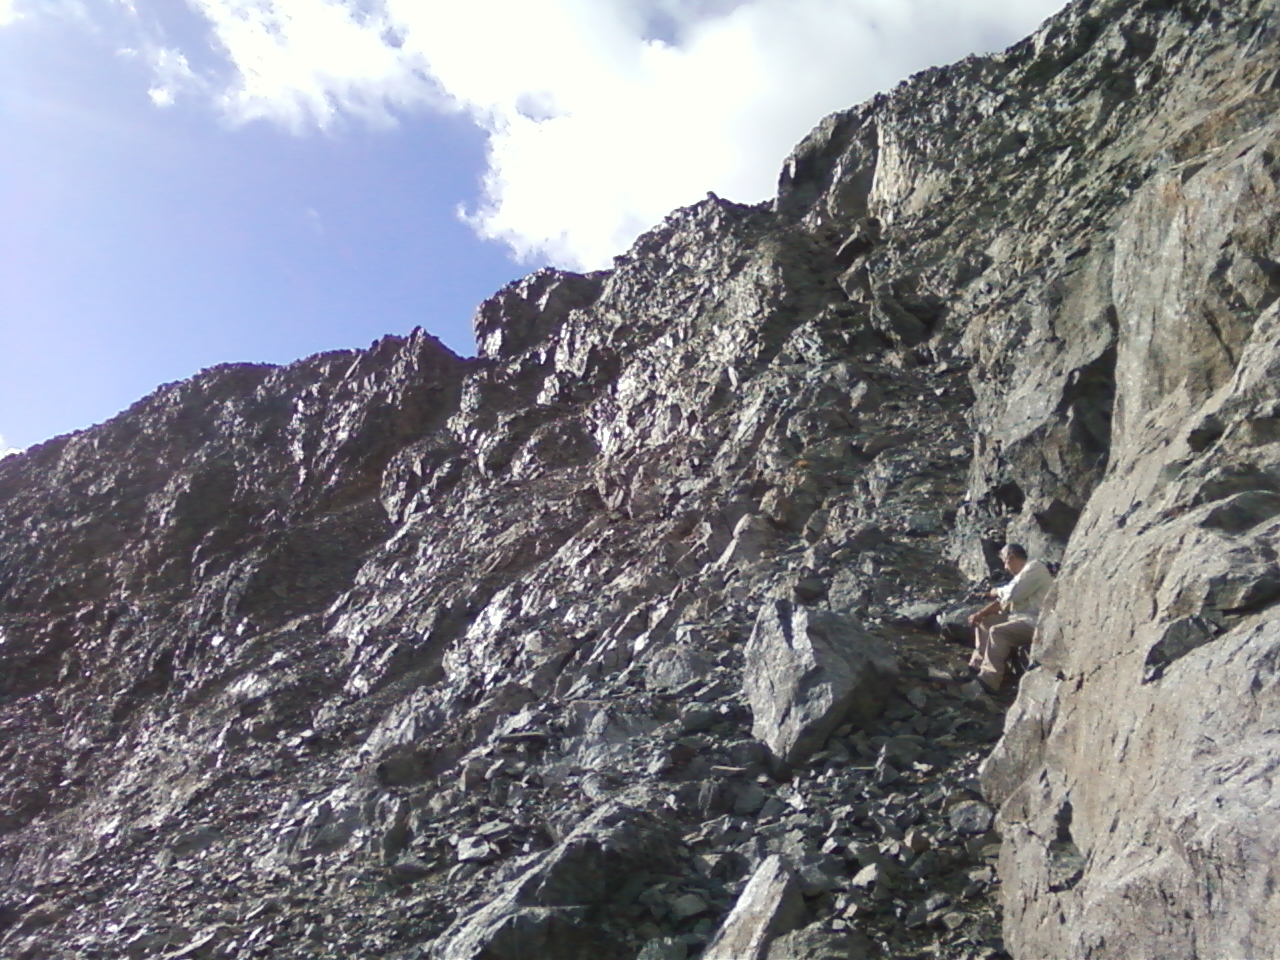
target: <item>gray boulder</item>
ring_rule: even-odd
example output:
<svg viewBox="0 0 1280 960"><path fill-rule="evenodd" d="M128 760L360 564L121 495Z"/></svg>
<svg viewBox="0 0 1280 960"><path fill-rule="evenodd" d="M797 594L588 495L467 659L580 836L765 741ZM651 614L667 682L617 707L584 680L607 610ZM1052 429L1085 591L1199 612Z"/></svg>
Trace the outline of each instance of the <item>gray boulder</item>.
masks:
<svg viewBox="0 0 1280 960"><path fill-rule="evenodd" d="M864 722L874 719L884 707L897 670L892 654L850 617L798 607L782 599L763 606L745 649L744 691L754 714L753 734L768 746L777 769L784 772L805 761L847 717Z"/></svg>

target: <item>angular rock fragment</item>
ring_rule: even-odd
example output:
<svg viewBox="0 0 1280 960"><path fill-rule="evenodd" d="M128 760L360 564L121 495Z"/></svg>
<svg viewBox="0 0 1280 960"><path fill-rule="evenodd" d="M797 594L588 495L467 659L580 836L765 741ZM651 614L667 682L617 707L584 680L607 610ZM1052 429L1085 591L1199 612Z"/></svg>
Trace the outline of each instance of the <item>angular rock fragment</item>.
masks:
<svg viewBox="0 0 1280 960"><path fill-rule="evenodd" d="M968 606L953 606L944 608L937 613L936 618L939 633L944 639L970 647L974 641L974 629L969 623L967 618L979 608Z"/></svg>
<svg viewBox="0 0 1280 960"><path fill-rule="evenodd" d="M807 605L815 604L826 596L828 591L828 584L823 578L815 576L808 576L797 580L793 586L793 592L800 603Z"/></svg>
<svg viewBox="0 0 1280 960"><path fill-rule="evenodd" d="M580 824L563 842L529 866L493 899L473 914L459 919L433 944L429 956L434 960L484 960L519 957L523 960L594 960L617 953L619 944L610 942L599 912L640 872L661 873L674 869L677 838L668 825L646 813L617 804L609 804Z"/></svg>
<svg viewBox="0 0 1280 960"><path fill-rule="evenodd" d="M652 689L662 691L676 690L709 675L713 666L704 655L698 651L681 645L672 645L656 651L648 661L645 672L646 683Z"/></svg>
<svg viewBox="0 0 1280 960"><path fill-rule="evenodd" d="M875 782L880 785L885 786L893 783L900 778L901 773L883 754L877 761L875 768Z"/></svg>
<svg viewBox="0 0 1280 960"><path fill-rule="evenodd" d="M853 887L866 889L870 888L882 882L887 876L885 867L879 861L862 867L854 876L850 882Z"/></svg>
<svg viewBox="0 0 1280 960"><path fill-rule="evenodd" d="M934 851L925 851L915 858L907 869L907 876L916 881L924 881L937 873L940 866L940 859Z"/></svg>
<svg viewBox="0 0 1280 960"><path fill-rule="evenodd" d="M908 517L905 523L905 530L909 535L920 536L940 535L946 532L946 524L942 516L935 512L913 514Z"/></svg>
<svg viewBox="0 0 1280 960"><path fill-rule="evenodd" d="M680 896L671 901L669 906L671 914L676 920L682 920L702 914L708 909L706 901L695 893L689 893Z"/></svg>
<svg viewBox="0 0 1280 960"><path fill-rule="evenodd" d="M881 748L882 755L888 760L902 766L908 766L919 758L923 751L923 737L909 735L897 735L886 739Z"/></svg>
<svg viewBox="0 0 1280 960"><path fill-rule="evenodd" d="M765 960L770 941L794 928L803 915L804 907L799 887L791 871L780 856L772 855L762 862L746 885L730 913L704 953L702 960Z"/></svg>
<svg viewBox="0 0 1280 960"><path fill-rule="evenodd" d="M925 691L918 687L913 687L907 691L905 695L907 700L918 710L922 712L928 712L929 700L928 696Z"/></svg>
<svg viewBox="0 0 1280 960"><path fill-rule="evenodd" d="M926 851L930 849L931 843L928 837L921 831L917 829L911 829L905 834L903 842L911 851L918 854Z"/></svg>
<svg viewBox="0 0 1280 960"><path fill-rule="evenodd" d="M221 842L225 839L223 833L215 827L203 825L178 835L170 844L169 849L179 858L188 857L208 849Z"/></svg>
<svg viewBox="0 0 1280 960"><path fill-rule="evenodd" d="M635 960L686 960L688 953L687 945L683 939L668 937L662 937L648 941L641 949Z"/></svg>
<svg viewBox="0 0 1280 960"><path fill-rule="evenodd" d="M892 656L851 618L797 607L782 599L763 606L745 650L744 691L754 714L753 734L768 746L779 771L790 770L818 750L829 734L848 717L863 722L874 720L886 702L897 668Z"/></svg>
<svg viewBox="0 0 1280 960"><path fill-rule="evenodd" d="M722 718L714 706L708 704L695 702L681 706L679 719L682 732L689 734L703 732L709 729Z"/></svg>
<svg viewBox="0 0 1280 960"><path fill-rule="evenodd" d="M457 857L460 862L486 862L495 858L498 852L494 846L480 837L466 837L459 841L457 848Z"/></svg>
<svg viewBox="0 0 1280 960"><path fill-rule="evenodd" d="M916 602L897 608L892 615L897 622L920 628L929 628L936 624L936 619L943 608L943 604L932 602Z"/></svg>
<svg viewBox="0 0 1280 960"><path fill-rule="evenodd" d="M795 871L804 897L815 897L835 889L840 883L845 872L836 857L830 855L804 856Z"/></svg>
<svg viewBox="0 0 1280 960"><path fill-rule="evenodd" d="M405 857L396 861L391 867L389 871L391 882L399 884L412 884L430 875L433 871L432 865L416 857Z"/></svg>
<svg viewBox="0 0 1280 960"><path fill-rule="evenodd" d="M924 926L928 920L930 910L926 903L920 903L913 906L908 912L903 921L904 925L909 929L917 929Z"/></svg>
<svg viewBox="0 0 1280 960"><path fill-rule="evenodd" d="M408 786L421 782L424 778L424 764L422 758L411 752L398 752L385 757L375 766L375 773L381 783L391 786Z"/></svg>
<svg viewBox="0 0 1280 960"><path fill-rule="evenodd" d="M969 918L963 913L952 911L944 914L941 918L941 922L947 931L954 931L965 925Z"/></svg>
<svg viewBox="0 0 1280 960"><path fill-rule="evenodd" d="M989 830L995 814L990 807L979 801L965 801L954 806L948 816L949 823L957 832L968 835L977 835L984 834Z"/></svg>
<svg viewBox="0 0 1280 960"><path fill-rule="evenodd" d="M780 936L770 946L765 960L867 960L877 951L874 945L865 935L858 933L840 933L830 930L825 923L819 922Z"/></svg>
<svg viewBox="0 0 1280 960"><path fill-rule="evenodd" d="M722 568L729 568L737 565L748 564L760 558L765 548L774 535L767 520L760 516L748 515L741 518L734 528L732 539L717 561L716 566Z"/></svg>
<svg viewBox="0 0 1280 960"><path fill-rule="evenodd" d="M226 925L218 924L206 928L195 935L190 942L178 949L162 955L162 960L188 960L192 958L205 957L214 955L217 946L228 937L229 929Z"/></svg>

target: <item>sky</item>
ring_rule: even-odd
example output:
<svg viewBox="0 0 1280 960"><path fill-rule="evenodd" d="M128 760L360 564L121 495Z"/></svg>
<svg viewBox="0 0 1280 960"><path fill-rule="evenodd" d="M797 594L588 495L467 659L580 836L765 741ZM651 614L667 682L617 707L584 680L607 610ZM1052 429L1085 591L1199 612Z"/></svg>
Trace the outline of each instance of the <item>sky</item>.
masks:
<svg viewBox="0 0 1280 960"><path fill-rule="evenodd" d="M780 164L794 144L826 114L858 103L925 67L1004 48L1032 31L1061 0L173 0L0 0L0 454L103 420L160 385L220 362L286 362L323 350L362 347L381 336L422 326L462 355L474 353L469 321L477 304L505 283L547 264L570 269L599 269L673 209L715 193L745 203L772 197Z"/></svg>

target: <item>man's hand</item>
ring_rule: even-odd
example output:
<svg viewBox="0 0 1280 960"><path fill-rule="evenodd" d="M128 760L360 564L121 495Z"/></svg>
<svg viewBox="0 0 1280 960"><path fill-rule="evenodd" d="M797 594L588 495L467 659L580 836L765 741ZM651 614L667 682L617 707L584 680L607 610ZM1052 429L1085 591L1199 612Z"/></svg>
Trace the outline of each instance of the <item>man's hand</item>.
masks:
<svg viewBox="0 0 1280 960"><path fill-rule="evenodd" d="M989 616L1000 612L1001 602L997 599L972 615L968 619L970 626L977 627L983 620Z"/></svg>

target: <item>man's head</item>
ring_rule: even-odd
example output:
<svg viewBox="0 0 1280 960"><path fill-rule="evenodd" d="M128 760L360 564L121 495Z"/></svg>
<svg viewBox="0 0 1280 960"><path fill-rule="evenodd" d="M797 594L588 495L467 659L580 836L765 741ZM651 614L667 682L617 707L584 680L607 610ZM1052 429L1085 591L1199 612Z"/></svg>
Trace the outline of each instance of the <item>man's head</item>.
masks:
<svg viewBox="0 0 1280 960"><path fill-rule="evenodd" d="M1009 572L1016 575L1027 563L1027 551L1021 544L1011 543L1003 547L1000 554L1006 568Z"/></svg>

